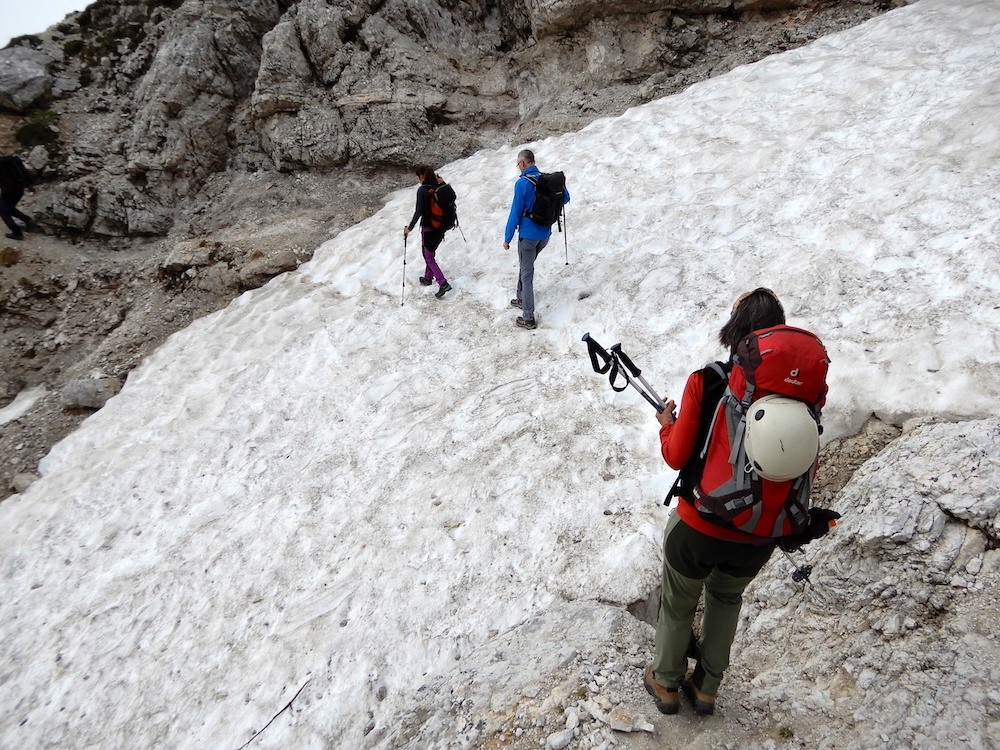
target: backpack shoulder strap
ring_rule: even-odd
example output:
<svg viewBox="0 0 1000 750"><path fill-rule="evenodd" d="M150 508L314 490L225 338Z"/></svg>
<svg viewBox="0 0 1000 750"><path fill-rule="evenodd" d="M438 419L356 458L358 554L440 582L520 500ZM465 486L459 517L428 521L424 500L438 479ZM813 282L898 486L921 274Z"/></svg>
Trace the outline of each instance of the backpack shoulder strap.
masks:
<svg viewBox="0 0 1000 750"><path fill-rule="evenodd" d="M524 179L537 189L539 175L531 174L533 175L521 175L520 178ZM525 206L525 207L521 216L525 216L531 218L533 207ZM537 192L536 194L536 200L537 198Z"/></svg>
<svg viewBox="0 0 1000 750"><path fill-rule="evenodd" d="M696 441L699 455L703 458L706 451L709 436L719 402L723 399L728 385L729 374L732 368L732 363L724 363L716 361L703 368L703 383L700 416L698 434Z"/></svg>
<svg viewBox="0 0 1000 750"><path fill-rule="evenodd" d="M679 471L677 479L664 500L664 504L668 505L673 497L684 497L700 480L708 445L719 404L725 395L732 364L717 361L707 365L701 370L703 380L698 429L695 442L695 448L684 467Z"/></svg>

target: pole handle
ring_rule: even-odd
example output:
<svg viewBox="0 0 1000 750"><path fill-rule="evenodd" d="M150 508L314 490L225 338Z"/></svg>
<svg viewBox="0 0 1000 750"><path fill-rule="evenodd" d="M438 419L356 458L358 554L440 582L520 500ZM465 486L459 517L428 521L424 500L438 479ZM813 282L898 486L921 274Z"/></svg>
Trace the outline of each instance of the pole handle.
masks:
<svg viewBox="0 0 1000 750"><path fill-rule="evenodd" d="M598 374L609 374L609 383L615 392L622 392L630 385L634 388L661 414L665 409L665 405L660 397L642 376L638 367L622 352L620 343L613 345L608 353L588 332L583 335L582 340L587 343L589 354L594 371ZM622 385L618 383L620 373L626 379ZM638 378L638 382L633 378Z"/></svg>
<svg viewBox="0 0 1000 750"><path fill-rule="evenodd" d="M633 376L638 377L641 375L641 371L621 349L621 344L617 343L611 347L611 350L626 368L630 371Z"/></svg>
<svg viewBox="0 0 1000 750"><path fill-rule="evenodd" d="M589 354L594 371L598 374L606 374L612 366L613 362L612 356L587 332L583 336L581 340L587 343ZM599 363L598 359L603 360L603 364Z"/></svg>

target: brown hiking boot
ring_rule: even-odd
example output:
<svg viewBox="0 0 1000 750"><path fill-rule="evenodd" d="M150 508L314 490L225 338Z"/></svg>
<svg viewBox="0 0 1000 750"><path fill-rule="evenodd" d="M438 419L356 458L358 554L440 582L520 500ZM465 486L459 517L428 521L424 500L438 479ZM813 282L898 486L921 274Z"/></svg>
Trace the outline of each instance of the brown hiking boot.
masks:
<svg viewBox="0 0 1000 750"><path fill-rule="evenodd" d="M659 684L656 680L653 674L652 665L649 665L645 671L644 680L644 685L647 692L654 698L654 702L658 710L664 714L677 714L679 709L678 688L667 688Z"/></svg>
<svg viewBox="0 0 1000 750"><path fill-rule="evenodd" d="M681 689L691 702L694 709L695 713L702 715L712 715L714 712L716 697L704 693L694 685L693 681L690 676L687 676L681 685Z"/></svg>

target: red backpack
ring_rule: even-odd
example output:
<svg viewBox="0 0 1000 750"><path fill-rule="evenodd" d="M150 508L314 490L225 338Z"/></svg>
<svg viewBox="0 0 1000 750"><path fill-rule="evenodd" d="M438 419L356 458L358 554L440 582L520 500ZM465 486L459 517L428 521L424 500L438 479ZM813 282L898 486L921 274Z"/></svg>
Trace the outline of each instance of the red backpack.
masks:
<svg viewBox="0 0 1000 750"><path fill-rule="evenodd" d="M456 201L456 194L453 188L446 182L441 182L435 187L429 188L430 208L432 217L431 222L432 227L445 231L455 228L458 224Z"/></svg>
<svg viewBox="0 0 1000 750"><path fill-rule="evenodd" d="M766 395L780 395L802 402L818 427L827 392L828 353L819 338L805 330L784 325L756 331L745 337L738 346L725 394L712 414L708 437L701 450L704 466L690 499L705 520L763 538L775 538L801 532L808 521L809 497L816 468L816 461L800 476L784 481L766 479L759 475L748 458L745 443L747 415L752 413L752 404Z"/></svg>

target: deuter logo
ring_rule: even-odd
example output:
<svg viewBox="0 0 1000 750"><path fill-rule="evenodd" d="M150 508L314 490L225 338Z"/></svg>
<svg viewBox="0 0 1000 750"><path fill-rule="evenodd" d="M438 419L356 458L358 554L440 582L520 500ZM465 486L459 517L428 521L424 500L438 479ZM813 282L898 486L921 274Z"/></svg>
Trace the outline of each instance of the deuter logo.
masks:
<svg viewBox="0 0 1000 750"><path fill-rule="evenodd" d="M800 371L797 367L790 372L789 377L784 378L784 382L795 386L799 386L803 385L802 381L798 380L797 377Z"/></svg>

